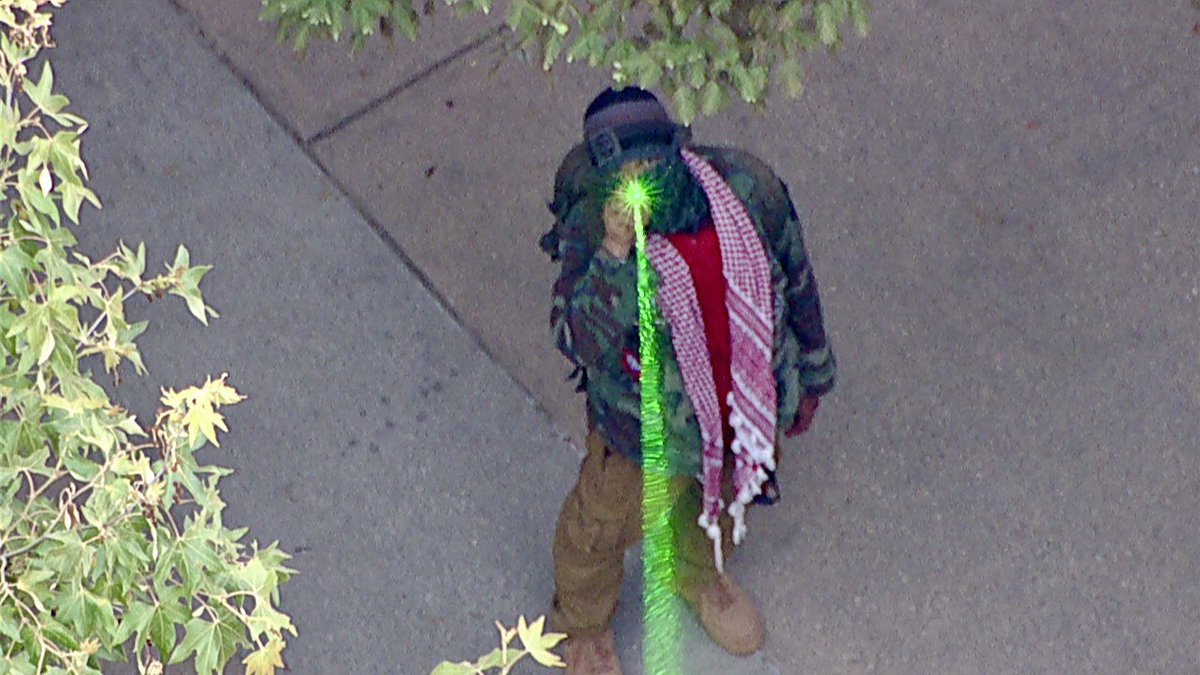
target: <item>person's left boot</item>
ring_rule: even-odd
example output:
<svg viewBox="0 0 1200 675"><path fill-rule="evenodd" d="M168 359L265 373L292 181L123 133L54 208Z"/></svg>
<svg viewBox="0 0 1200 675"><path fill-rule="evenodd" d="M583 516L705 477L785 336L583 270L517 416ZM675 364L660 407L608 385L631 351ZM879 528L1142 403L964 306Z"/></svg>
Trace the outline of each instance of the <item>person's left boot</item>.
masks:
<svg viewBox="0 0 1200 675"><path fill-rule="evenodd" d="M713 641L727 651L738 656L748 656L760 650L765 640L765 632L762 618L748 593L727 576L721 575L712 583L693 588L680 588L680 594L696 613L702 626Z"/></svg>

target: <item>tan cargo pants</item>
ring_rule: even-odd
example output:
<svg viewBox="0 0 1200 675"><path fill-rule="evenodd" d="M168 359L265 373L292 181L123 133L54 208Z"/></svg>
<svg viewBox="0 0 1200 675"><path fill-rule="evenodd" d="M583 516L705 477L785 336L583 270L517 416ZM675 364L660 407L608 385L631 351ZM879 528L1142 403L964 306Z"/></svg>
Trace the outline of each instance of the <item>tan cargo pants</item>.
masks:
<svg viewBox="0 0 1200 675"><path fill-rule="evenodd" d="M557 522L553 550L555 589L550 620L553 631L573 635L590 635L608 628L615 613L624 572L624 552L640 541L642 534L642 474L640 466L606 445L594 430L587 438L587 453L581 465L579 479L565 500ZM677 586L690 588L716 580L717 575L712 542L697 523L702 503L702 489L699 480L692 476L678 476L669 483L673 504L670 520L675 539ZM732 519L723 509L720 519L723 559L727 561L732 547ZM728 505L732 500L731 461L728 455L722 479L722 497Z"/></svg>

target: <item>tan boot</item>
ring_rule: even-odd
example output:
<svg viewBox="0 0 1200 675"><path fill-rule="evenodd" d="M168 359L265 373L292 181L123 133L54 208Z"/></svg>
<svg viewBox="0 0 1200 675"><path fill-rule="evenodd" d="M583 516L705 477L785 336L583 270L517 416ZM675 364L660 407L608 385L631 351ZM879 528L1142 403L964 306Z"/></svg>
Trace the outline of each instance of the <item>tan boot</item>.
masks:
<svg viewBox="0 0 1200 675"><path fill-rule="evenodd" d="M711 639L725 650L737 656L748 656L760 650L765 640L765 632L762 618L749 595L731 579L723 575L715 581L699 588L683 589L680 594L696 612L700 622Z"/></svg>
<svg viewBox="0 0 1200 675"><path fill-rule="evenodd" d="M613 631L609 628L603 632L588 636L567 638L565 654L566 675L624 675L616 654Z"/></svg>

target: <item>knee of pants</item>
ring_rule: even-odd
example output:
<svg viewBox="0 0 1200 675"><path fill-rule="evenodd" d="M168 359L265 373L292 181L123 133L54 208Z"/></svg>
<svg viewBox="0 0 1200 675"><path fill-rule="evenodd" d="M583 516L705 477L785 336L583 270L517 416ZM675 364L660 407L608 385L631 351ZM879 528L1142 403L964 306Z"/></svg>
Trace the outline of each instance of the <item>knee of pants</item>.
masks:
<svg viewBox="0 0 1200 675"><path fill-rule="evenodd" d="M625 549L636 542L638 532L630 531L640 525L640 521L630 518L623 511L609 509L594 503L589 505L579 492L570 494L564 506L555 543L556 548L567 548L578 553L601 558L621 555Z"/></svg>

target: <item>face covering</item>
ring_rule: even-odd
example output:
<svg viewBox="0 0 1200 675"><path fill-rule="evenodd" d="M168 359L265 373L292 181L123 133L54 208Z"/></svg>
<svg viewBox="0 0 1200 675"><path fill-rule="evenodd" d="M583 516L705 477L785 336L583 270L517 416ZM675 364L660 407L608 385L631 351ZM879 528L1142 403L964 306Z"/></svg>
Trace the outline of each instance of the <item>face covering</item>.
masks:
<svg viewBox="0 0 1200 675"><path fill-rule="evenodd" d="M707 198L702 188L689 171L677 150L642 174L641 178L657 195L652 204L646 229L648 233L664 235L682 232L695 234L709 214ZM618 168L597 177L591 186L592 197L601 205L615 192L620 189L622 178Z"/></svg>

